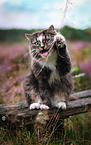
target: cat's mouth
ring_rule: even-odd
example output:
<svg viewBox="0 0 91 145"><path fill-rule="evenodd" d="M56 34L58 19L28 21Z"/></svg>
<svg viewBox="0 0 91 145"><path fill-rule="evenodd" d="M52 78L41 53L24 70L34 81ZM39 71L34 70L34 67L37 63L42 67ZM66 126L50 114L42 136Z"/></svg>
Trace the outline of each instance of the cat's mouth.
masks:
<svg viewBox="0 0 91 145"><path fill-rule="evenodd" d="M43 57L47 57L48 56L48 52L43 52L42 55Z"/></svg>
<svg viewBox="0 0 91 145"><path fill-rule="evenodd" d="M41 53L40 54L42 58L45 58L51 55L52 51L51 53L50 49L46 50L41 51Z"/></svg>

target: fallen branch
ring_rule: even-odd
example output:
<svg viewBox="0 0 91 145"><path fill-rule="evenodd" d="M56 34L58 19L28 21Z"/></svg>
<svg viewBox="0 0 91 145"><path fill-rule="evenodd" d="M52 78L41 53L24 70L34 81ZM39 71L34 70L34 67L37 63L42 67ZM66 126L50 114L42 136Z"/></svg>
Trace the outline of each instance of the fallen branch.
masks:
<svg viewBox="0 0 91 145"><path fill-rule="evenodd" d="M30 124L34 124L35 122L35 118L38 114L40 112L44 114L45 116L48 115L49 117L50 118L45 118L45 120L47 120L51 118L57 114L55 113L58 113L60 117L60 119L64 119L69 117L70 116L91 111L91 89L88 90L77 92L73 94L71 94L77 98L78 99L71 101L69 101L69 103L66 110L65 110L54 108L49 109L48 111L44 110L29 110L26 104L26 101L23 101L12 104L1 104L0 107L0 125L13 125L19 127L21 127L26 126Z"/></svg>

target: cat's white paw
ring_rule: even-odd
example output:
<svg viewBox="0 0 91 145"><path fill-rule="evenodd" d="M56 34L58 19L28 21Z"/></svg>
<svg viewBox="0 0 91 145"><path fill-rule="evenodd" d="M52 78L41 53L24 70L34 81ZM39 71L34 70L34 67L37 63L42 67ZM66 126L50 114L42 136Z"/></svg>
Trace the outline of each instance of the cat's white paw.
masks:
<svg viewBox="0 0 91 145"><path fill-rule="evenodd" d="M40 108L40 104L38 103L32 103L29 108L30 110L33 109L39 109Z"/></svg>
<svg viewBox="0 0 91 145"><path fill-rule="evenodd" d="M40 107L41 110L48 110L49 108L47 105L43 104L41 104Z"/></svg>
<svg viewBox="0 0 91 145"><path fill-rule="evenodd" d="M66 109L66 103L64 102L60 102L55 106L58 108Z"/></svg>
<svg viewBox="0 0 91 145"><path fill-rule="evenodd" d="M57 33L54 37L54 41L59 40L63 42L65 42L65 39L63 35L59 33Z"/></svg>

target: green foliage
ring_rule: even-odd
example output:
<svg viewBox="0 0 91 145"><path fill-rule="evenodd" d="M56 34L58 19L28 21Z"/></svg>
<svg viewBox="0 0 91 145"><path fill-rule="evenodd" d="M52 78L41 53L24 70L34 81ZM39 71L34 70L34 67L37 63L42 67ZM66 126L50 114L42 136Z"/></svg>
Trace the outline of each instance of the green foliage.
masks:
<svg viewBox="0 0 91 145"><path fill-rule="evenodd" d="M91 49L87 47L82 50L82 55L86 55L84 56L88 55L89 56L91 50L89 50Z"/></svg>
<svg viewBox="0 0 91 145"><path fill-rule="evenodd" d="M83 72L82 72L78 66L74 66L76 67L73 67L71 72L72 72L73 79L74 87L75 85L74 91L83 90L83 89L87 89L91 88L91 79Z"/></svg>
<svg viewBox="0 0 91 145"><path fill-rule="evenodd" d="M88 28L86 31L87 33L91 35L91 28Z"/></svg>
<svg viewBox="0 0 91 145"><path fill-rule="evenodd" d="M90 89L91 87L91 80L88 76L83 73L82 73L78 75L76 75L73 77L74 87L75 85L74 91L76 91L86 89Z"/></svg>
<svg viewBox="0 0 91 145"><path fill-rule="evenodd" d="M76 66L72 68L71 72L73 73L77 71L78 71L79 67L78 69L78 66Z"/></svg>
<svg viewBox="0 0 91 145"><path fill-rule="evenodd" d="M23 41L27 38L25 38L25 33L30 33L30 34L36 31L39 31L39 29L24 30L22 29L11 29L9 30L0 30L0 41L16 42ZM65 36L67 40L72 40L70 41L78 40L91 41L91 37L90 28L85 30L83 30L72 28L68 26L64 26L60 31L60 33L61 33Z"/></svg>
<svg viewBox="0 0 91 145"><path fill-rule="evenodd" d="M16 29L11 29L9 30L0 30L0 41L16 42L23 41L27 38L25 38L25 33L30 33L30 34L36 31L37 30L32 30L34 29L30 30Z"/></svg>
<svg viewBox="0 0 91 145"><path fill-rule="evenodd" d="M60 33L61 33L65 36L67 40L75 41L78 40L91 41L91 34L89 34L88 35L87 30L84 30L72 28L68 26L64 26L60 31Z"/></svg>

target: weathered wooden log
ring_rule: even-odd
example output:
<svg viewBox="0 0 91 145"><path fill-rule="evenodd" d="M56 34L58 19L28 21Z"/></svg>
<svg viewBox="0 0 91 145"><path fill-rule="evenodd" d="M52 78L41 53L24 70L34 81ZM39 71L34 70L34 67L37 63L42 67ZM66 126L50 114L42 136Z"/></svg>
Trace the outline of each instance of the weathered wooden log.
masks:
<svg viewBox="0 0 91 145"><path fill-rule="evenodd" d="M43 123L45 123L41 121L44 120L46 121L54 118L57 117L60 119L58 120L68 118L70 116L91 111L91 89L87 90L85 90L83 91L77 92L73 94L71 94L77 98L78 99L71 101L69 101L68 105L66 110L59 109L55 108L51 108L48 110L29 110L27 106L26 101L23 101L12 104L1 104L0 107L0 125L13 125L19 127L23 127L28 125L33 124L37 122ZM35 119L36 117L37 115L37 120ZM39 116L39 121L38 119Z"/></svg>

